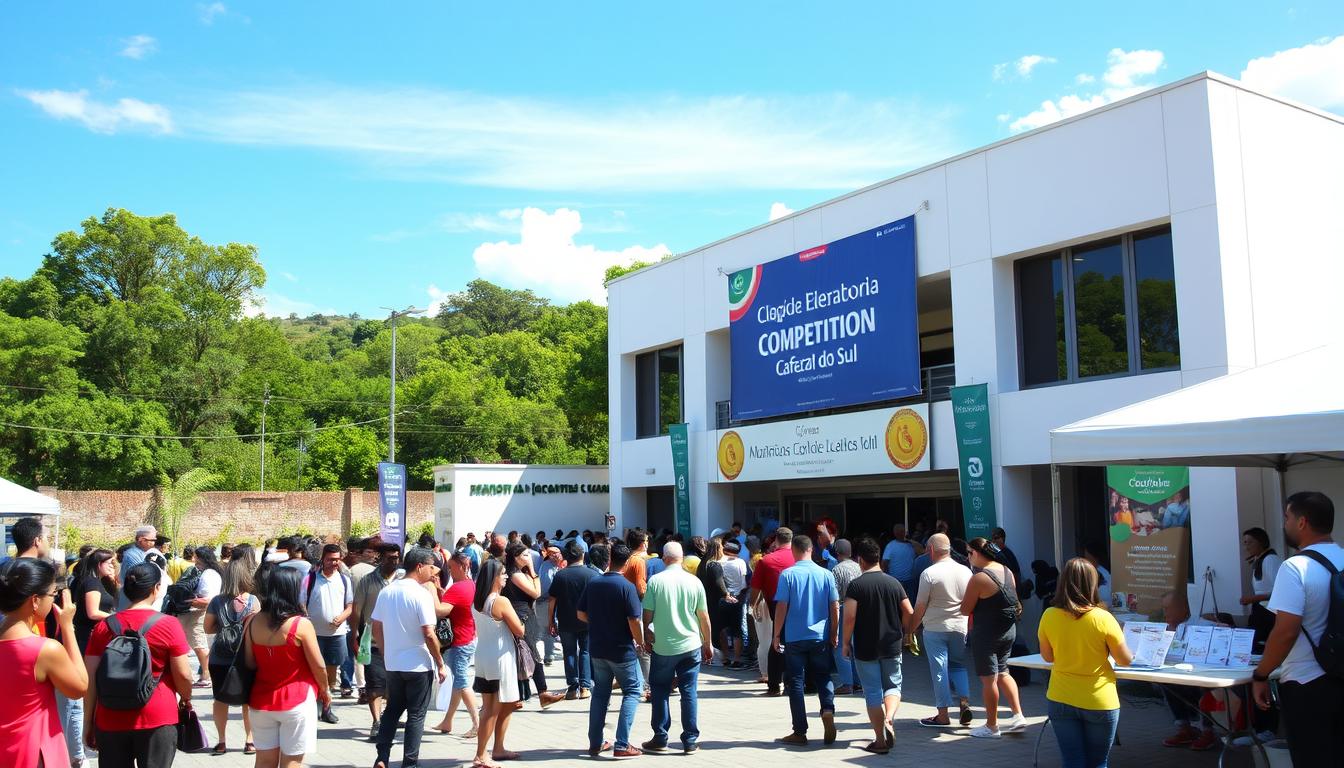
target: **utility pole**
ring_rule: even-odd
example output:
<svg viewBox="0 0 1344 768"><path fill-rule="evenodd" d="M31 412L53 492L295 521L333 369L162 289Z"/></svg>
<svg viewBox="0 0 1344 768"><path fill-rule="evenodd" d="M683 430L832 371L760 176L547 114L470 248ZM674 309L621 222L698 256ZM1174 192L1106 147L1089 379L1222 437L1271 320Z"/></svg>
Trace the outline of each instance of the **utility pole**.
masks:
<svg viewBox="0 0 1344 768"><path fill-rule="evenodd" d="M300 435L298 443L297 470L296 491L302 491L302 469L303 459L307 449L303 436Z"/></svg>
<svg viewBox="0 0 1344 768"><path fill-rule="evenodd" d="M389 430L388 463L395 462L395 414L396 360L396 322L399 318L424 312L427 310L408 307L404 310L398 311L385 307L381 308L389 310L389 321L391 328L390 394L389 411Z"/></svg>
<svg viewBox="0 0 1344 768"><path fill-rule="evenodd" d="M266 410L269 400L269 384L267 383L264 388L263 404L261 418L261 442L260 465L260 491L264 492L265 488L265 466L266 454L265 441L266 419Z"/></svg>

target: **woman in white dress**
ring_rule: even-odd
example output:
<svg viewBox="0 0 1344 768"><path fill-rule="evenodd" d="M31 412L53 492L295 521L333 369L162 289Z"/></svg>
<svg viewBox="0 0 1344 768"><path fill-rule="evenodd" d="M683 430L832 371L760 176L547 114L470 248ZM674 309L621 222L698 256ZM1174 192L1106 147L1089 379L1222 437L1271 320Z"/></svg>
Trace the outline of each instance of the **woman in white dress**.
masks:
<svg viewBox="0 0 1344 768"><path fill-rule="evenodd" d="M498 768L497 764L488 759L486 750L492 735L494 739L490 758L497 760L517 759L519 755L505 749L504 742L511 713L521 705L515 639L525 636L525 628L507 598L501 599L500 593L508 580L505 570L498 558L483 562L477 576L473 607L477 638L473 690L482 696L482 708L477 737L477 749L472 768Z"/></svg>

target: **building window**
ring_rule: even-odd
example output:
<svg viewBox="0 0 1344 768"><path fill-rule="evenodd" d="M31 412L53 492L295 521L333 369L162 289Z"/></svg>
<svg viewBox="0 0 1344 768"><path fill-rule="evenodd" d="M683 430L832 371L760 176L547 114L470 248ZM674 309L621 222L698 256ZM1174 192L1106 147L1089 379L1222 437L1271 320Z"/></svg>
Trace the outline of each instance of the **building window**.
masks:
<svg viewBox="0 0 1344 768"><path fill-rule="evenodd" d="M668 433L670 425L683 421L682 404L682 346L677 345L636 356L636 438L653 437Z"/></svg>
<svg viewBox="0 0 1344 768"><path fill-rule="evenodd" d="M1017 277L1022 383L1023 387L1179 368L1180 360L1172 246L1169 226L1164 228L1091 243L1017 263Z"/></svg>

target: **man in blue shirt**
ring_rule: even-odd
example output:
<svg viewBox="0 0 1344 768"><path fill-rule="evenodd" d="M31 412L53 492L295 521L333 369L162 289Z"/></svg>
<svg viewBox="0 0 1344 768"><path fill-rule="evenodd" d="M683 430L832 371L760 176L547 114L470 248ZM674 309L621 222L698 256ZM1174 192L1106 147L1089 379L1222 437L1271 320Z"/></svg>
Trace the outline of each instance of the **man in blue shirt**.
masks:
<svg viewBox="0 0 1344 768"><path fill-rule="evenodd" d="M615 538L610 546L594 546L590 551L592 563L605 569L605 573L590 580L576 604L576 617L588 625L592 684L589 719L589 754L596 758L608 744L603 739L603 731L614 680L619 680L622 691L622 701L616 727L614 757L633 757L642 754L640 748L629 743L629 734L642 692L641 674L637 659L643 645L642 606L634 586L622 574L631 553L629 546Z"/></svg>
<svg viewBox="0 0 1344 768"><path fill-rule="evenodd" d="M812 560L812 542L808 536L798 535L792 540L792 554L796 563L781 573L776 591L773 648L785 655L787 673L786 678L792 721L792 733L776 741L789 745L805 746L808 742L805 696L805 677L810 677L818 692L825 744L832 744L836 737L834 718L834 690L831 674L834 670L833 650L837 646L839 598L833 575Z"/></svg>
<svg viewBox="0 0 1344 768"><path fill-rule="evenodd" d="M885 547L882 554L882 566L884 571L900 581L908 594L917 593L917 582L913 577L914 561L923 549L908 540L905 525L897 523L893 528L893 538Z"/></svg>

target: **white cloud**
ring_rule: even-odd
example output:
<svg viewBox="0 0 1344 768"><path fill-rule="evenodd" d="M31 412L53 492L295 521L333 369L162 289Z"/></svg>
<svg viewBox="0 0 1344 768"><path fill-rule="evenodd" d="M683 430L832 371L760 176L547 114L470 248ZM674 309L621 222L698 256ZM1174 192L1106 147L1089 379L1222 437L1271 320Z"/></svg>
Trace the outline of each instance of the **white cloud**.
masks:
<svg viewBox="0 0 1344 768"><path fill-rule="evenodd" d="M1029 78L1034 68L1041 64L1052 64L1057 62L1056 58L1040 55L1033 54L1023 56L1015 61L1015 68L1018 74L1024 78Z"/></svg>
<svg viewBox="0 0 1344 768"><path fill-rule="evenodd" d="M1011 131L1016 132L1037 128L1123 99L1149 89L1151 84L1144 82L1163 66L1164 54L1156 50L1142 50L1126 51L1115 47L1108 54L1108 67L1102 77L1105 87L1098 92L1083 94L1069 94L1052 101L1044 101L1038 109L1011 122L1009 126Z"/></svg>
<svg viewBox="0 0 1344 768"><path fill-rule="evenodd" d="M278 274L286 280L292 283L297 283L298 279L295 275L287 271L282 271Z"/></svg>
<svg viewBox="0 0 1344 768"><path fill-rule="evenodd" d="M994 65L992 72L993 81L1003 81L1011 79L1013 72L1021 79L1030 79L1033 69L1042 64L1053 64L1057 62L1056 58L1037 54L1029 54L1020 57L1011 62L1003 62Z"/></svg>
<svg viewBox="0 0 1344 768"><path fill-rule="evenodd" d="M436 285L432 283L427 287L427 293L430 299L425 316L429 317L433 317L437 316L443 305L452 292L443 290Z"/></svg>
<svg viewBox="0 0 1344 768"><path fill-rule="evenodd" d="M844 96L759 98L739 97L687 98L665 97L582 103L418 89L321 87L221 94L200 105L173 108L182 132L221 142L323 149L357 154L395 175L511 189L629 190L781 188L796 189L853 189L949 154L954 150L949 112L888 100Z"/></svg>
<svg viewBox="0 0 1344 768"><path fill-rule="evenodd" d="M769 211L769 221L773 221L793 213L794 209L787 207L783 202L773 202Z"/></svg>
<svg viewBox="0 0 1344 768"><path fill-rule="evenodd" d="M575 236L583 229L580 212L561 207L552 213L529 207L522 211L519 242L482 243L472 254L479 276L513 288L530 288L547 297L564 302L588 299L603 305L606 300L603 278L606 268L617 264L626 265L634 261L657 261L670 251L662 244L651 247L631 246L618 251L602 250L593 245L575 243Z"/></svg>
<svg viewBox="0 0 1344 768"><path fill-rule="evenodd" d="M1091 84L1095 82L1096 78L1092 75L1087 73L1081 73L1075 76L1075 83L1079 85Z"/></svg>
<svg viewBox="0 0 1344 768"><path fill-rule="evenodd" d="M123 47L119 55L129 58L139 60L157 51L157 40L153 37L142 33L122 40Z"/></svg>
<svg viewBox="0 0 1344 768"><path fill-rule="evenodd" d="M1251 60L1241 74L1240 79L1247 85L1324 109L1338 109L1344 106L1344 35L1329 39L1324 39L1296 48L1289 49Z"/></svg>
<svg viewBox="0 0 1344 768"><path fill-rule="evenodd" d="M53 118L64 120L69 119L78 121L94 132L112 134L124 128L147 128L160 133L172 133L174 126L169 111L161 105L130 98L123 98L113 103L105 103L90 99L87 90L73 91L52 90L42 91L18 90L17 94L36 105Z"/></svg>
<svg viewBox="0 0 1344 768"><path fill-rule="evenodd" d="M335 308L321 308L316 304L287 296L273 291L263 291L255 296L250 303L244 309L244 314L249 317L286 317L291 314L295 314L302 318L315 314L332 315L340 314Z"/></svg>
<svg viewBox="0 0 1344 768"><path fill-rule="evenodd" d="M212 25L216 18L227 14L228 10L225 4L221 2L213 2L208 4L198 4L197 7L201 23L207 25Z"/></svg>
<svg viewBox="0 0 1344 768"><path fill-rule="evenodd" d="M522 209L501 210L495 214L456 212L444 214L438 218L437 224L440 229L452 233L486 232L491 233L515 233L519 231L521 224Z"/></svg>

